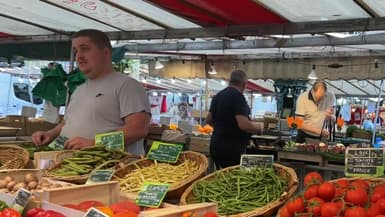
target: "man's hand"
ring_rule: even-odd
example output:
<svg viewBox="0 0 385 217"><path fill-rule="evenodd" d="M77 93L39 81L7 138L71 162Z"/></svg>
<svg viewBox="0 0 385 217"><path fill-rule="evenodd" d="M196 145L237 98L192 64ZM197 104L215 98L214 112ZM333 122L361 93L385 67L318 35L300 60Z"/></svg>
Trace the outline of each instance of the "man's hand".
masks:
<svg viewBox="0 0 385 217"><path fill-rule="evenodd" d="M328 137L329 135L329 131L327 130L322 130L321 134L323 138L324 137Z"/></svg>
<svg viewBox="0 0 385 217"><path fill-rule="evenodd" d="M54 137L48 132L42 131L38 131L32 134L32 141L35 145L39 146L48 144L48 143L54 139Z"/></svg>
<svg viewBox="0 0 385 217"><path fill-rule="evenodd" d="M94 142L94 140L92 140L80 137L75 137L67 140L64 145L66 149L81 149L93 146L95 145Z"/></svg>

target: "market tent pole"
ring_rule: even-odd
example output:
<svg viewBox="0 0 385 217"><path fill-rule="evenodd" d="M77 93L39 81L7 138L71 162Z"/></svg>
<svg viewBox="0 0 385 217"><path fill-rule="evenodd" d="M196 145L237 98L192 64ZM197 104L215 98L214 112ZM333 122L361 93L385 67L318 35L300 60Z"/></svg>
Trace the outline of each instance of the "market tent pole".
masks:
<svg viewBox="0 0 385 217"><path fill-rule="evenodd" d="M376 132L377 128L376 124L377 126L377 121L379 117L380 101L383 89L383 86L384 80L381 80L380 89L379 88L379 93L377 101L376 112L375 114L374 125L375 126L373 131L372 138L372 144L376 143L375 142Z"/></svg>

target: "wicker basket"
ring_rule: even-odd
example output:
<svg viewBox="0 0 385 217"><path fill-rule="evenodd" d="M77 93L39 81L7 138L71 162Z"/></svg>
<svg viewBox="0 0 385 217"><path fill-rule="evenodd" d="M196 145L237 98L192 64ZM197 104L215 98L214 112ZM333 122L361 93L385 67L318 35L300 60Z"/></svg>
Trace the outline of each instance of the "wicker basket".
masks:
<svg viewBox="0 0 385 217"><path fill-rule="evenodd" d="M200 178L204 176L208 167L208 160L203 154L191 151L185 151L181 153L181 154L176 165L180 164L186 159L192 160L199 163L199 167L198 171L187 179L181 182L177 183L171 185L168 192L166 196L169 199L176 199L180 197L184 191L191 183ZM154 160L144 159L130 164L125 167L120 169L116 171L114 175L121 178L125 176L136 169L136 166L142 167L147 167L154 164Z"/></svg>
<svg viewBox="0 0 385 217"><path fill-rule="evenodd" d="M369 182L370 186L375 186L383 184L385 184L385 178L380 178L370 177L366 178L362 177L358 177L350 178L345 177L343 178L336 179L334 180L330 180L330 182L337 182L339 180L346 180L350 182L356 180L364 180ZM276 217L281 217L280 213L281 209L277 212L277 213Z"/></svg>
<svg viewBox="0 0 385 217"><path fill-rule="evenodd" d="M83 184L88 180L90 173L88 174L73 176L55 176L49 172L61 166L62 163L64 158L71 157L77 151L75 150L63 150L56 155L55 160L56 163L50 168L48 170L45 175L45 176L50 178L56 180L72 183L77 184ZM123 166L120 164L126 164L142 159L142 157L138 155L134 155L128 154L126 157L121 160L119 164L115 164L117 165L115 166L119 168ZM98 167L102 166L103 165L99 165Z"/></svg>
<svg viewBox="0 0 385 217"><path fill-rule="evenodd" d="M1 170L6 169L21 169L26 167L30 159L29 158L29 154L27 150L16 145L0 145L0 161L2 165L0 167Z"/></svg>
<svg viewBox="0 0 385 217"><path fill-rule="evenodd" d="M298 186L298 179L295 171L291 168L275 163L273 166L276 172L279 176L287 177L289 182L288 183L288 187L286 191L282 195L280 199L272 202L263 207L257 208L253 210L248 212L231 215L229 216L238 217L247 217L252 216L265 217L269 217L275 214L275 213L279 208L282 205L294 194ZM194 199L193 188L195 184L194 182L190 187L186 189L180 199L181 206L187 204ZM237 169L241 166L237 165L223 169L222 171L226 173L232 170ZM201 179L195 182L203 180L208 180L212 179L215 175L215 173L212 173Z"/></svg>

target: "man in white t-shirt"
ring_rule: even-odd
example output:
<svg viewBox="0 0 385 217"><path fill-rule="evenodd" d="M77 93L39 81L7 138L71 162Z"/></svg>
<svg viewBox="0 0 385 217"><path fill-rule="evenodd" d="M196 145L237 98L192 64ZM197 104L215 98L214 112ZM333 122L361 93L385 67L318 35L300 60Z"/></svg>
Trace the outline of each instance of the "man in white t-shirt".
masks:
<svg viewBox="0 0 385 217"><path fill-rule="evenodd" d="M147 135L151 118L149 100L142 85L135 80L118 72L114 71L112 63L112 49L109 38L102 32L97 30L87 29L75 33L72 39L72 47L76 56L76 61L80 69L88 79L86 82L77 88L72 96L66 111L64 121L54 128L45 132L41 131L35 132L32 136L33 142L38 145L45 145L60 135L70 138L64 144L66 148L73 149L80 149L96 145L94 140L95 134L121 130L124 132L124 137L127 151L134 154L144 154L143 142L143 138Z"/></svg>
<svg viewBox="0 0 385 217"><path fill-rule="evenodd" d="M296 110L296 118L303 118L303 125L298 130L296 141L300 143L304 143L306 138L315 139L319 139L322 137L327 137L329 134L328 130L323 128L325 120L332 118L334 118L334 107L336 102L335 95L327 90L327 86L322 80L318 80L312 86L311 90L305 92L300 95L297 101Z"/></svg>

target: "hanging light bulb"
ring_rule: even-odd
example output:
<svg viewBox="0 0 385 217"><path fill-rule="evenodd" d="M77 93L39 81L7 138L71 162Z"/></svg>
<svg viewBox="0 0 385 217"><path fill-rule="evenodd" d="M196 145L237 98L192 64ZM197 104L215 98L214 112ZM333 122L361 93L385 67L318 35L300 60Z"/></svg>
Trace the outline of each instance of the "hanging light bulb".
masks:
<svg viewBox="0 0 385 217"><path fill-rule="evenodd" d="M225 86L226 85L226 81L222 80L221 83L222 86Z"/></svg>
<svg viewBox="0 0 385 217"><path fill-rule="evenodd" d="M187 79L187 83L190 83L188 84L192 83L192 81L189 77L189 79Z"/></svg>
<svg viewBox="0 0 385 217"><path fill-rule="evenodd" d="M315 65L312 65L312 69L309 75L308 74L308 79L313 80L319 79L318 78L315 71Z"/></svg>
<svg viewBox="0 0 385 217"><path fill-rule="evenodd" d="M155 60L155 69L157 69L158 70L163 68L164 66L156 57Z"/></svg>
<svg viewBox="0 0 385 217"><path fill-rule="evenodd" d="M175 84L176 81L174 76L171 80L171 83L174 84Z"/></svg>
<svg viewBox="0 0 385 217"><path fill-rule="evenodd" d="M158 77L156 81L156 83L160 84L161 83L161 79Z"/></svg>
<svg viewBox="0 0 385 217"><path fill-rule="evenodd" d="M208 74L215 75L213 74L217 74L217 72L214 66L214 63L212 62L208 71Z"/></svg>
<svg viewBox="0 0 385 217"><path fill-rule="evenodd" d="M142 83L147 83L146 77L145 76L142 80Z"/></svg>

